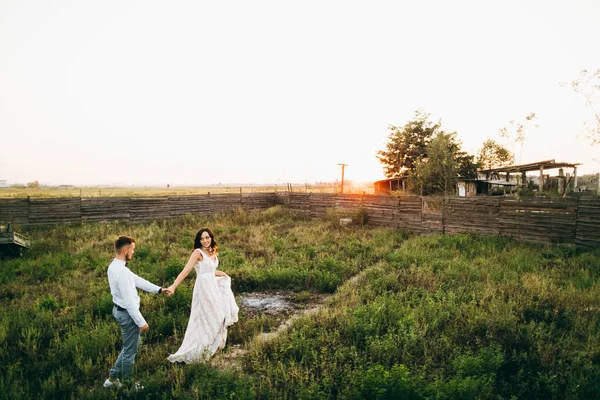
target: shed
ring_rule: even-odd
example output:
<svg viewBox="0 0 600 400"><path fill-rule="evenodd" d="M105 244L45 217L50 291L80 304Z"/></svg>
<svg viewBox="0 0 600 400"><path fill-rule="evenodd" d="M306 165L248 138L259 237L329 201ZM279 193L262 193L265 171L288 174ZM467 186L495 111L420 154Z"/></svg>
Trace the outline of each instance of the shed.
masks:
<svg viewBox="0 0 600 400"><path fill-rule="evenodd" d="M395 177L374 182L374 193L389 193L395 191L406 190L406 177Z"/></svg>
<svg viewBox="0 0 600 400"><path fill-rule="evenodd" d="M538 184L540 193L548 189L549 176L544 176L544 171L555 169L559 169L557 188L559 193L564 193L568 191L570 186L574 189L578 188L577 181L577 167L582 163L577 163L557 162L553 159L531 163L495 168L484 170L478 170L478 176L480 179L501 181L512 184L516 186L525 186L528 181L526 172L539 171L539 175ZM569 174L563 175L563 168L573 168L571 177ZM505 175L505 179L501 180L501 174ZM514 173L516 176L510 176Z"/></svg>
<svg viewBox="0 0 600 400"><path fill-rule="evenodd" d="M506 193L507 188L510 192L510 188L517 185L516 183L499 180L473 179L469 179L459 178L457 185L457 190L458 196L469 197L484 194L499 194L494 192L494 186L498 186L502 187L502 192Z"/></svg>
<svg viewBox="0 0 600 400"><path fill-rule="evenodd" d="M30 242L29 238L23 235L18 233L11 230L9 222L4 232L0 232L0 250L5 250L14 255L23 255L23 249L26 249L30 247Z"/></svg>
<svg viewBox="0 0 600 400"><path fill-rule="evenodd" d="M458 196L465 197L470 197L474 196L478 194L477 185L477 179L460 179L457 183L457 192Z"/></svg>

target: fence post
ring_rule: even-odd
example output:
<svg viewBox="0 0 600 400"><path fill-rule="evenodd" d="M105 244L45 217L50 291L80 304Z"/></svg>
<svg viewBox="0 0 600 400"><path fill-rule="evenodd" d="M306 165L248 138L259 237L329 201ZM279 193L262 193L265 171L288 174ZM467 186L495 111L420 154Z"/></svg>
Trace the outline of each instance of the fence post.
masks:
<svg viewBox="0 0 600 400"><path fill-rule="evenodd" d="M79 222L80 224L83 223L82 203L82 199L80 195L79 200Z"/></svg>
<svg viewBox="0 0 600 400"><path fill-rule="evenodd" d="M128 201L128 205L127 206L129 218L129 222L132 222L132 220L131 197L127 197Z"/></svg>
<svg viewBox="0 0 600 400"><path fill-rule="evenodd" d="M424 207L423 195L419 196L421 208L420 211L420 232L423 232L423 205Z"/></svg>
<svg viewBox="0 0 600 400"><path fill-rule="evenodd" d="M579 211L581 199L581 196L577 196L576 214L575 223L575 229L573 241L573 245L576 249L577 247L577 241L579 225Z"/></svg>
<svg viewBox="0 0 600 400"><path fill-rule="evenodd" d="M28 226L30 222L31 206L31 203L30 196L27 196L27 222Z"/></svg>
<svg viewBox="0 0 600 400"><path fill-rule="evenodd" d="M442 234L445 235L446 233L446 208L448 201L448 197L446 196L445 195L442 201Z"/></svg>

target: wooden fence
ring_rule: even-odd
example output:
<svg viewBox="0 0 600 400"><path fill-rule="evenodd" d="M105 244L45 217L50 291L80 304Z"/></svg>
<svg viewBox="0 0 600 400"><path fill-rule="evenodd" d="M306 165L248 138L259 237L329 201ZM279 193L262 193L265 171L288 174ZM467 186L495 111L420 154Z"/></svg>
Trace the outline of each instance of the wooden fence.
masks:
<svg viewBox="0 0 600 400"><path fill-rule="evenodd" d="M270 208L276 204L275 193L257 193L255 194L230 194L179 196L128 197L50 198L0 199L0 222L10 221L15 224L28 225L34 225L79 222L128 221L132 222L169 219L188 214L208 216L228 211L240 209L249 210Z"/></svg>
<svg viewBox="0 0 600 400"><path fill-rule="evenodd" d="M73 222L124 221L143 221L168 219L187 214L212 216L216 214L239 209L249 210L270 208L278 203L310 218L323 218L330 208L350 214L361 209L366 211L370 225L391 227L417 233L443 233L470 232L488 235L503 235L530 242L566 244L584 248L600 248L600 198L563 198L463 197L441 198L413 196L392 197L388 195L328 194L281 192L279 193L227 194L160 197L50 198L0 199L0 222L11 220L14 224L31 225Z"/></svg>
<svg viewBox="0 0 600 400"><path fill-rule="evenodd" d="M391 227L417 233L448 233L469 232L487 235L500 235L512 237L529 242L565 244L585 248L600 247L600 198L530 198L498 197L457 197L445 198L410 196L399 197L371 195L344 195L305 193L278 193L276 202L312 218L324 217L328 208L335 208L349 213L362 209L366 211L370 225Z"/></svg>

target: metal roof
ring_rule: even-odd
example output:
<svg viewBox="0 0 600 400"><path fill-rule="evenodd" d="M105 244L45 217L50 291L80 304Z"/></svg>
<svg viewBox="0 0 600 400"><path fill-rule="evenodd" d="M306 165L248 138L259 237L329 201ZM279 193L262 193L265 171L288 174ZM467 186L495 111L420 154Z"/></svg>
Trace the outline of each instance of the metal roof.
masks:
<svg viewBox="0 0 600 400"><path fill-rule="evenodd" d="M511 183L504 180L496 180L476 179L465 179L459 178L459 181L470 182L481 182L495 185L508 186L519 186L515 183Z"/></svg>
<svg viewBox="0 0 600 400"><path fill-rule="evenodd" d="M405 177L397 177L395 178L389 178L381 180L376 181L372 183L388 182L393 181L400 181L408 179Z"/></svg>
<svg viewBox="0 0 600 400"><path fill-rule="evenodd" d="M542 166L544 170L545 169L553 169L567 167L574 168L582 163L577 163L557 162L553 159L528 164L516 165L504 167L482 170L477 171L484 173L503 172L520 172L535 171L539 171Z"/></svg>

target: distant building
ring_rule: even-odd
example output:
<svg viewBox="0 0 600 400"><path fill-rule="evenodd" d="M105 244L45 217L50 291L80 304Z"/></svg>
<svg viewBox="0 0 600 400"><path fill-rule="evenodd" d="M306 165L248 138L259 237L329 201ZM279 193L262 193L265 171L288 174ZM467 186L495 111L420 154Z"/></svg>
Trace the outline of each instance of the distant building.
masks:
<svg viewBox="0 0 600 400"><path fill-rule="evenodd" d="M0 188L8 188L9 186L7 180L0 180Z"/></svg>
<svg viewBox="0 0 600 400"><path fill-rule="evenodd" d="M477 171L478 179L465 179L459 178L457 186L457 192L459 196L471 196L479 194L509 194L520 188L539 192L550 191L554 191L562 194L574 191L578 191L577 176L577 166L582 165L578 163L557 162L553 159L528 164L516 165ZM559 170L558 176L553 177L545 172L555 169ZM565 173L564 168L571 168L573 173ZM535 172L534 176L528 176L526 172Z"/></svg>
<svg viewBox="0 0 600 400"><path fill-rule="evenodd" d="M397 177L399 178L394 178L386 179L374 182L374 191L377 195L377 193L388 193L396 191L406 190L406 178L401 178Z"/></svg>
<svg viewBox="0 0 600 400"><path fill-rule="evenodd" d="M482 193L481 186L478 191L478 180L474 179L459 179L457 186L457 192L458 196L465 197L470 197L475 196Z"/></svg>

